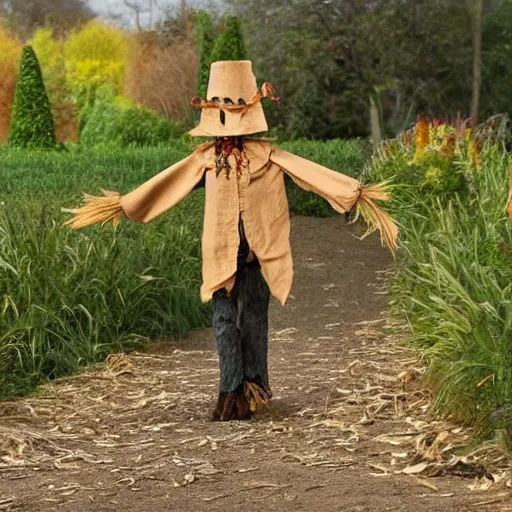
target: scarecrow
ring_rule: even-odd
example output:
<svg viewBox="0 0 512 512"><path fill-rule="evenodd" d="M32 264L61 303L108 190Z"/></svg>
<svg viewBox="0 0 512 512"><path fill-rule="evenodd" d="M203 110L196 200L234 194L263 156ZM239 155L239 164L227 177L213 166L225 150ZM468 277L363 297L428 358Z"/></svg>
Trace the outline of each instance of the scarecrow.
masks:
<svg viewBox="0 0 512 512"><path fill-rule="evenodd" d="M396 247L397 226L373 201L388 199L383 185L364 187L356 180L280 149L264 139L247 137L268 130L261 102L262 98L278 99L271 85L265 82L259 91L250 61L221 61L212 64L206 99L195 98L191 106L201 110L200 123L189 134L199 137L209 137L214 139L199 146L190 155L125 195L104 191L105 197L86 196L82 208L67 210L75 215L67 222L73 229L112 221L116 227L122 216L146 224L176 205L198 187L205 186L205 208L202 241L203 283L201 289L202 302L213 300L213 329L220 362L220 382L218 399L212 420L225 421L250 418L257 409L268 405L271 395L267 366L268 328L268 308L271 293L284 306L292 286L293 268L289 237L290 223L284 175L288 175L297 185L326 199L337 212L344 213L355 210L368 222L370 230L379 229L383 243L393 251Z"/></svg>

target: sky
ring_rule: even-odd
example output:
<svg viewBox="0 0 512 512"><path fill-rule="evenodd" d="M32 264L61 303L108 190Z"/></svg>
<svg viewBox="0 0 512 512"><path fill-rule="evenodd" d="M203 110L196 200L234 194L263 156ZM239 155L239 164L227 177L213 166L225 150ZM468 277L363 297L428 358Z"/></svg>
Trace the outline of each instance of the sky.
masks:
<svg viewBox="0 0 512 512"><path fill-rule="evenodd" d="M124 0L87 0L90 7L104 19L118 19L124 25L130 27L134 27L135 21L135 17L133 11L125 5ZM153 0L156 6L154 17L154 21L157 21L161 11L157 6L176 6L181 2L178 0ZM193 6L198 6L202 4L209 3L219 4L221 0L189 0L189 4ZM144 27L149 24L149 15L141 13L140 17L141 25ZM137 3L140 5L148 4L150 0L128 0L128 3Z"/></svg>
<svg viewBox="0 0 512 512"><path fill-rule="evenodd" d="M120 16L120 21L124 24L131 26L133 25L133 20L134 16L132 11L124 4L123 0L87 0L92 9L104 19L111 19L114 17ZM148 22L144 15L141 15L141 23Z"/></svg>

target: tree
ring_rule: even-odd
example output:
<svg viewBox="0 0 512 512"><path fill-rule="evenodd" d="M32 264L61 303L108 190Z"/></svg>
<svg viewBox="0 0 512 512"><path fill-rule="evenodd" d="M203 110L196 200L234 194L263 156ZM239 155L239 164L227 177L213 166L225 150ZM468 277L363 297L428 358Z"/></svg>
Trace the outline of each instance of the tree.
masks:
<svg viewBox="0 0 512 512"><path fill-rule="evenodd" d="M9 27L23 38L27 39L30 38L35 29L45 26L53 29L59 33L65 33L78 25L81 25L92 19L95 15L87 4L87 0L0 0L0 16L6 20Z"/></svg>
<svg viewBox="0 0 512 512"><path fill-rule="evenodd" d="M124 93L138 103L173 121L183 124L190 122L193 111L190 107L190 101L196 95L197 61L195 42L191 34L190 40L178 40L168 44L162 44L161 39L156 32L143 32L136 35L133 41L127 68Z"/></svg>
<svg viewBox="0 0 512 512"><path fill-rule="evenodd" d="M207 87L209 76L209 70L211 62L211 57L215 41L212 18L208 13L204 11L197 12L196 21L196 40L199 65L197 95L202 98L206 98Z"/></svg>
<svg viewBox="0 0 512 512"><path fill-rule="evenodd" d="M471 34L467 9L461 0L328 0L227 0L243 21L247 42L257 73L272 81L285 101L276 114L275 124L282 124L284 136L311 136L319 138L365 136L370 132L370 118L374 121L375 132L378 136L378 120L384 137L406 128L419 112L446 117L460 113L468 114L471 95ZM304 107L305 93L309 98L314 94L314 102ZM299 116L307 112L308 117L299 122Z"/></svg>
<svg viewBox="0 0 512 512"><path fill-rule="evenodd" d="M53 149L57 147L54 124L50 102L47 95L39 63L31 46L25 46L22 52L19 75L11 114L11 121L9 130L8 143L11 147L37 149Z"/></svg>
<svg viewBox="0 0 512 512"><path fill-rule="evenodd" d="M211 54L210 61L213 62L227 60L245 60L248 58L248 54L246 50L240 20L236 17L232 16L227 19L226 28L221 34L215 43L214 47Z"/></svg>
<svg viewBox="0 0 512 512"><path fill-rule="evenodd" d="M79 31L73 33L64 44L64 49L67 86L70 91L74 102L79 107L80 129L84 125L88 109L92 107L98 88L104 85L113 86L117 95L124 89L126 66L130 48L130 39L125 32L117 28L92 21Z"/></svg>
<svg viewBox="0 0 512 512"><path fill-rule="evenodd" d="M9 114L14 95L16 84L16 79L19 63L19 58L21 51L21 45L13 36L0 25L0 78L0 116L0 142L4 142L7 138L9 121Z"/></svg>
<svg viewBox="0 0 512 512"><path fill-rule="evenodd" d="M196 17L197 11L189 5L188 0L180 0L178 4L169 5L160 3L158 4L163 17L161 21L157 23L155 28L161 40L162 44L169 46L176 43L189 42L194 36L196 21Z"/></svg>
<svg viewBox="0 0 512 512"><path fill-rule="evenodd" d="M52 104L63 102L66 91L65 65L63 43L54 37L51 29L45 28L41 28L36 30L30 44L37 56L42 71L44 82Z"/></svg>

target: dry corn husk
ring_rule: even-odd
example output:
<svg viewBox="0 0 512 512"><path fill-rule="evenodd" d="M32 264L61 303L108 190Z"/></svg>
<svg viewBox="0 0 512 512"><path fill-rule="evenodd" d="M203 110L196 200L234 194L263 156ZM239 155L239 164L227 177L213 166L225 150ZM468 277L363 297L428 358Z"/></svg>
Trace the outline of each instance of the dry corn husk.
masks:
<svg viewBox="0 0 512 512"><path fill-rule="evenodd" d="M82 207L74 209L61 209L65 212L72 213L73 217L64 223L74 229L78 229L98 224L104 224L112 220L114 228L116 229L124 212L121 206L120 201L121 197L119 193L110 191L102 190L104 196L101 197L84 194L84 203Z"/></svg>
<svg viewBox="0 0 512 512"><path fill-rule="evenodd" d="M360 215L368 225L368 229L364 236L366 236L379 229L382 244L390 249L394 255L397 249L398 227L391 217L382 210L375 202L375 200L389 200L388 187L387 183L382 183L374 185L362 187L361 192L356 205L356 220Z"/></svg>
<svg viewBox="0 0 512 512"><path fill-rule="evenodd" d="M267 393L259 386L252 382L244 381L244 395L246 399L249 404L251 412L255 412L264 408L269 409L269 401Z"/></svg>

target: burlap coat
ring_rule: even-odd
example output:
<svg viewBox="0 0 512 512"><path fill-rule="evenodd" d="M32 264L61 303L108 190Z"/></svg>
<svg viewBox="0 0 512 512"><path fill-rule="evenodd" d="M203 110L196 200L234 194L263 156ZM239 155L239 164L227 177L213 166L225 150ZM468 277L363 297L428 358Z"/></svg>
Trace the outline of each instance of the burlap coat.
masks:
<svg viewBox="0 0 512 512"><path fill-rule="evenodd" d="M231 167L235 170L228 177L223 171L217 176L215 170L215 150L213 142L202 144L188 157L165 170L131 192L121 197L120 202L123 211L131 220L147 223L179 203L204 179L205 187L205 205L202 241L202 261L203 283L201 289L201 299L205 302L209 301L215 291L225 287L229 292L233 287L237 268L237 253L239 242L238 222L241 215L249 245L261 264L261 271L272 293L283 305L286 301L293 281L293 265L290 244L290 221L284 176L285 172L301 188L315 193L327 200L336 211L343 213L352 209L360 197L361 185L357 180L287 152L263 140L245 140L244 145L244 163L237 174L235 161Z"/></svg>

